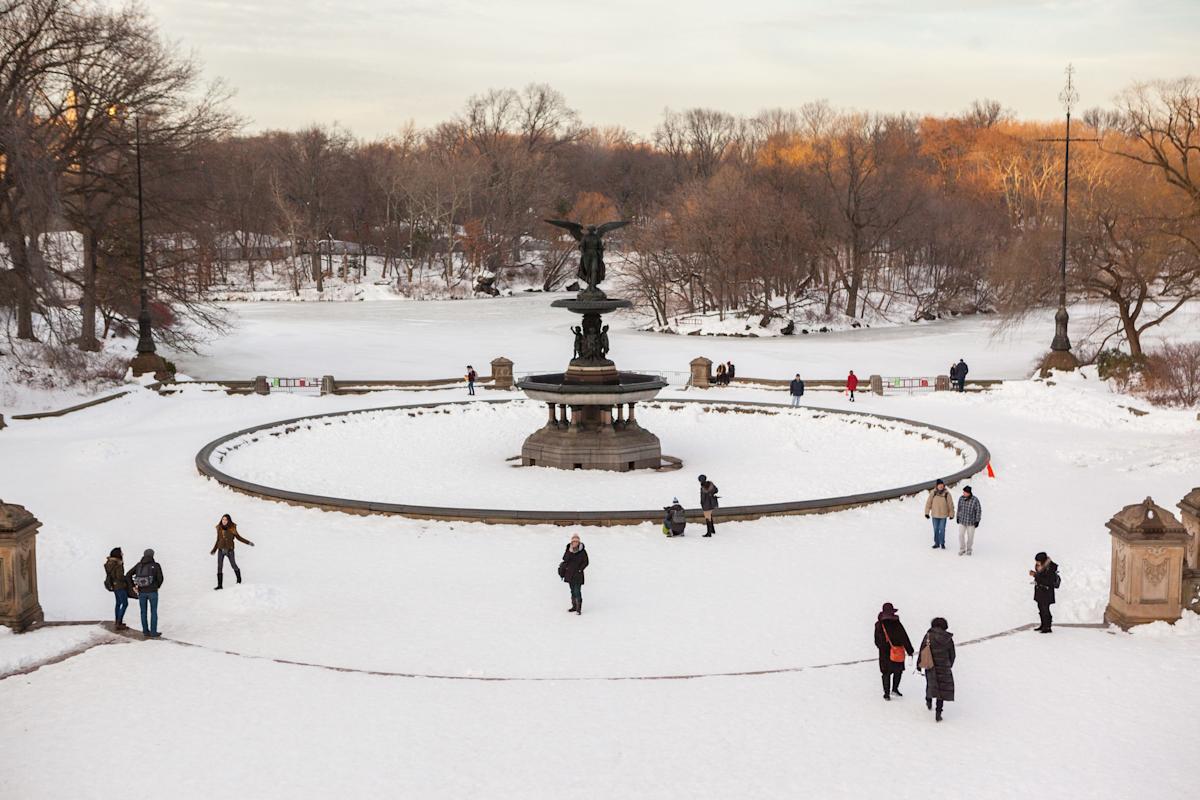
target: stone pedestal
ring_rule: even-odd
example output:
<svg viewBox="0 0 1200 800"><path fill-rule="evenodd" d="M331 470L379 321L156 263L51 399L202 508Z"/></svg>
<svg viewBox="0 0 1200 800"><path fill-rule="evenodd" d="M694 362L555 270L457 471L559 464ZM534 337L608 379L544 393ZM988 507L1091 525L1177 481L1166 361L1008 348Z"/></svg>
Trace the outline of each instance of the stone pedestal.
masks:
<svg viewBox="0 0 1200 800"><path fill-rule="evenodd" d="M513 362L505 357L501 356L491 361L491 366L493 381L491 386L495 389L510 390L514 387L513 374Z"/></svg>
<svg viewBox="0 0 1200 800"><path fill-rule="evenodd" d="M704 357L699 357L690 361L690 372L691 376L690 383L693 387L706 389L710 387L712 374L712 361Z"/></svg>
<svg viewBox="0 0 1200 800"><path fill-rule="evenodd" d="M882 396L884 392L882 376L878 375L871 375L869 378L869 388L871 393Z"/></svg>
<svg viewBox="0 0 1200 800"><path fill-rule="evenodd" d="M138 353L130 363L133 376L138 377L145 374L153 374L157 380L166 380L171 377L166 360L155 353Z"/></svg>
<svg viewBox="0 0 1200 800"><path fill-rule="evenodd" d="M21 632L44 621L44 615L38 599L36 554L35 537L41 523L22 506L5 503L0 499L0 624Z"/></svg>
<svg viewBox="0 0 1200 800"><path fill-rule="evenodd" d="M334 377L331 375L325 375L321 377L320 390L320 394L322 396L336 393L336 383Z"/></svg>
<svg viewBox="0 0 1200 800"><path fill-rule="evenodd" d="M1148 498L1141 503L1125 507L1107 523L1112 539L1112 560L1109 602L1104 615L1105 620L1126 629L1134 625L1162 620L1174 623L1182 614L1182 586L1184 551L1188 540L1187 532L1171 513Z"/></svg>
<svg viewBox="0 0 1200 800"><path fill-rule="evenodd" d="M1189 537L1185 553L1185 564L1183 577L1182 606L1200 614L1200 486L1187 494L1178 505L1181 510L1181 519Z"/></svg>
<svg viewBox="0 0 1200 800"><path fill-rule="evenodd" d="M951 391L951 381L949 375L937 375L935 378L935 391Z"/></svg>
<svg viewBox="0 0 1200 800"><path fill-rule="evenodd" d="M270 386L266 376L255 376L253 393L260 395L270 395Z"/></svg>
<svg viewBox="0 0 1200 800"><path fill-rule="evenodd" d="M1076 370L1079 365L1078 361L1074 355L1068 350L1051 350L1043 359L1040 368L1040 375L1044 378L1049 376L1052 371L1061 371L1068 372Z"/></svg>

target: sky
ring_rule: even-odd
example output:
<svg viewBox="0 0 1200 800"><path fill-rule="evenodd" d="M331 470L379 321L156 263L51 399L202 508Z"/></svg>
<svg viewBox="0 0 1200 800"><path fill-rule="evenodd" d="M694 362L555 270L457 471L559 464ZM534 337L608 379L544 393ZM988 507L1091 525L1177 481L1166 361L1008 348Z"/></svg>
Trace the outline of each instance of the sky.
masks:
<svg viewBox="0 0 1200 800"><path fill-rule="evenodd" d="M618 125L648 137L667 108L709 107L744 115L824 98L838 108L941 114L960 112L976 98L992 97L1025 118L1058 117L1065 65L1074 63L1081 109L1106 104L1130 82L1200 73L1200 0L846 0L823 3L810 0L671 0L607 0L598 3L540 0L142 0L167 38L191 50L202 64L206 79L221 78L237 92L232 103L251 131L336 122L359 137L372 138L393 134L409 121L422 128L453 117L472 94L545 82L559 90L588 125Z"/></svg>

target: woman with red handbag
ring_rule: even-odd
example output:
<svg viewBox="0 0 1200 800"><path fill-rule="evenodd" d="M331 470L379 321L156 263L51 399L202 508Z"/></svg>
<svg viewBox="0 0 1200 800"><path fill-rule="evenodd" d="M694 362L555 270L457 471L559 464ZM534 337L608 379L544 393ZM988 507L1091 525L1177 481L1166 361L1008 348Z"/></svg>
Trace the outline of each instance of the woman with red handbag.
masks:
<svg viewBox="0 0 1200 800"><path fill-rule="evenodd" d="M890 701L892 694L902 697L899 687L905 667L906 658L915 652L907 633L897 615L897 609L890 603L884 603L875 623L874 640L879 653L879 661L883 690L883 699Z"/></svg>

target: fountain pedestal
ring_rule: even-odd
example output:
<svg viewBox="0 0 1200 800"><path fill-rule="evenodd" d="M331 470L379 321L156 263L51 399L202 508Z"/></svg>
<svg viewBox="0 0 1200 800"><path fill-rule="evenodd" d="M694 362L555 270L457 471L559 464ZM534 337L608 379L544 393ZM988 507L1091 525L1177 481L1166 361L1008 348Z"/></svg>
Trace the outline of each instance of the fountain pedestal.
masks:
<svg viewBox="0 0 1200 800"><path fill-rule="evenodd" d="M577 298L555 301L552 305L583 315L582 324L571 329L575 334L574 356L565 372L530 376L519 382L518 386L529 398L547 404L547 420L543 427L528 437L522 447L521 459L524 466L545 466L566 469L599 469L620 471L660 467L662 463L661 445L657 436L640 426L636 417L636 404L652 399L668 384L658 376L619 371L607 355L608 347L607 326L602 326L602 315L612 310L631 306L630 301L605 297L601 291L587 296L583 292Z"/></svg>

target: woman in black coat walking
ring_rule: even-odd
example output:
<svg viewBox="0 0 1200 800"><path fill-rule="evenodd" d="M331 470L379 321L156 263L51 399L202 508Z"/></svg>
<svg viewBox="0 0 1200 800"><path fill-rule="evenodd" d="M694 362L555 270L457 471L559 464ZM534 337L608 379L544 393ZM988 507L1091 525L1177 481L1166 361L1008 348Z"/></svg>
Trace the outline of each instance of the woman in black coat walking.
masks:
<svg viewBox="0 0 1200 800"><path fill-rule="evenodd" d="M572 605L568 612L581 613L582 601L581 588L585 581L584 572L589 563L589 557L578 535L572 536L570 541L565 550L558 572L563 581L567 582L570 588Z"/></svg>
<svg viewBox="0 0 1200 800"><path fill-rule="evenodd" d="M943 703L947 701L953 702L955 689L952 669L955 659L955 650L952 633L948 632L948 622L939 616L931 621L931 625L922 642L918 662L918 670L924 670L926 681L926 704L929 709L934 709L933 701L936 700L935 721L942 722Z"/></svg>
<svg viewBox="0 0 1200 800"><path fill-rule="evenodd" d="M706 533L702 536L711 537L715 532L715 524L713 520L713 510L719 507L718 488L712 481L708 480L707 475L698 475L700 486L700 503L706 526Z"/></svg>
<svg viewBox="0 0 1200 800"><path fill-rule="evenodd" d="M897 611L891 603L884 603L878 616L874 631L874 641L879 653L879 661L883 690L883 699L890 701L892 693L899 697L903 696L898 689L905 669L906 657L912 655L914 650L906 630L898 618Z"/></svg>

